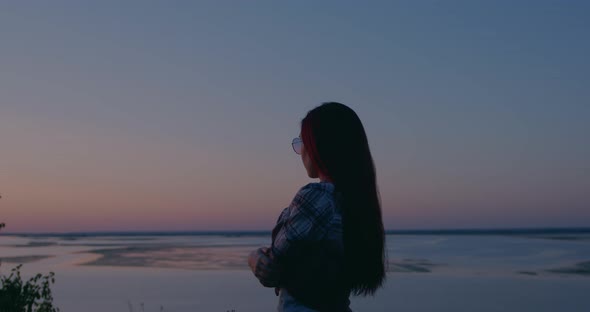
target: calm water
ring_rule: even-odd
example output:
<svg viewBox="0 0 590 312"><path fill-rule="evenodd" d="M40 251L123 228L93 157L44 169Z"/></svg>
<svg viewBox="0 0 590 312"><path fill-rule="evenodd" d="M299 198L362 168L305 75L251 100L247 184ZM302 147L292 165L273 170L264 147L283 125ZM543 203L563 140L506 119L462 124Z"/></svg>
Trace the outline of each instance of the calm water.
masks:
<svg viewBox="0 0 590 312"><path fill-rule="evenodd" d="M132 304L137 311L142 301L146 306L145 310L159 311L161 305L168 311L200 311L196 308L218 311L234 310L239 311L273 310L276 297L267 289L260 286L250 273L246 261L249 251L270 244L270 235L266 233L154 233L133 234L127 233L103 234L90 233L82 235L1 235L0 240L1 271L6 273L17 264L22 263L25 276L37 272L56 271L55 298L64 311L102 311L109 310L129 311ZM471 231L454 233L431 232L387 234L387 247L389 262L388 285L382 293L397 291L395 295L353 301L353 308L369 311L387 311L391 307L427 311L441 307L436 298L446 303L448 309L467 307L470 301L453 301L453 297L439 297L445 285L468 291L482 291L492 306L476 306L482 311L521 311L539 305L534 311L549 311L554 308L576 311L590 306L578 293L590 288L590 231L480 233ZM431 307L419 301L407 301L413 289L422 289L422 295L431 292ZM553 297L550 303L544 303L542 297L546 293ZM228 297L224 294L228 289L239 294ZM504 300L507 304L494 307L493 304ZM400 297L400 292L407 292L408 296ZM464 291L453 295L461 297Z"/></svg>

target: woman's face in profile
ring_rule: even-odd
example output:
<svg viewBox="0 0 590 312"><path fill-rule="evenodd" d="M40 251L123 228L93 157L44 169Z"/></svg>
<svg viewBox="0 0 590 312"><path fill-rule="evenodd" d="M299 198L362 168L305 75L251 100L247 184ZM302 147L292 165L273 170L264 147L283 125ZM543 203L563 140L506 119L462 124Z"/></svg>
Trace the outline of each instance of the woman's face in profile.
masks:
<svg viewBox="0 0 590 312"><path fill-rule="evenodd" d="M312 162L310 157L306 150L305 145L302 145L301 151L301 155L302 161L307 172L307 175L311 178L318 178L319 176L315 167Z"/></svg>

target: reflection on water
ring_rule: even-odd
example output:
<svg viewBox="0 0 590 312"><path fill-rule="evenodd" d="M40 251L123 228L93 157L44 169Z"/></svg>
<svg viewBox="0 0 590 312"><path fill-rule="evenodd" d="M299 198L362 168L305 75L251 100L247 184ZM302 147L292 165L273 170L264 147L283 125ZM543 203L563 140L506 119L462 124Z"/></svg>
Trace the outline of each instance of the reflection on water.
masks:
<svg viewBox="0 0 590 312"><path fill-rule="evenodd" d="M33 262L48 258L55 257L52 255L31 255L27 256L23 256L5 257L0 257L0 263L6 262L7 263L17 263L21 264L26 263Z"/></svg>
<svg viewBox="0 0 590 312"><path fill-rule="evenodd" d="M549 272L558 273L571 274L590 275L590 261L583 261L585 262L580 262L568 267L558 268L547 270Z"/></svg>
<svg viewBox="0 0 590 312"><path fill-rule="evenodd" d="M137 266L161 267L200 270L233 269L247 269L247 256L250 251L258 247L256 244L251 246L225 246L203 247L198 246L188 247L130 247L118 249L109 249L93 250L93 252L103 256L93 261L85 263L85 265Z"/></svg>
<svg viewBox="0 0 590 312"><path fill-rule="evenodd" d="M512 235L387 235L388 272L396 274L417 273L467 275L509 275L530 276L549 275L590 276L590 234L575 234L563 239L553 235L538 236ZM251 250L270 244L270 237L266 235L189 235L135 236L127 235L65 237L55 236L37 236L33 237L1 236L0 253L2 261L13 263L29 263L37 265L90 266L169 268L188 270L248 270L247 257Z"/></svg>

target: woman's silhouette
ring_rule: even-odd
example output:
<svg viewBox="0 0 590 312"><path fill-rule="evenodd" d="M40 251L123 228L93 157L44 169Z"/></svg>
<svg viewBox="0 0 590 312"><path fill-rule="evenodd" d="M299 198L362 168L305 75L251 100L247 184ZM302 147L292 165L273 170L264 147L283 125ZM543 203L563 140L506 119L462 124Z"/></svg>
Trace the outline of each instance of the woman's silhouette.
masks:
<svg viewBox="0 0 590 312"><path fill-rule="evenodd" d="M350 311L350 295L372 295L384 283L386 272L386 254L384 248L385 239L374 165L363 125L355 112L344 104L329 102L310 110L301 123L301 134L292 141L293 150L301 156L309 178L319 178L319 182L306 184L297 193L289 206L282 211L272 232L272 243L269 248L263 247L250 253L248 262L255 275L265 287L274 287L279 299L278 311Z"/></svg>

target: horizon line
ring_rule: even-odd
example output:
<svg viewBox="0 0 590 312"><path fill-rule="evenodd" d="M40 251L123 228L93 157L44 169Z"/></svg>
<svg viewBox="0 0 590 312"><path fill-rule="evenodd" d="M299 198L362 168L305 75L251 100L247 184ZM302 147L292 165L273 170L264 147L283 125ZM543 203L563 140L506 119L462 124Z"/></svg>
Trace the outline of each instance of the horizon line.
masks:
<svg viewBox="0 0 590 312"><path fill-rule="evenodd" d="M150 231L142 230L140 231L75 231L53 232L0 232L0 236L7 236L11 235L24 236L105 236L109 235L130 236L143 236L152 235L159 236L166 235L170 236L191 235L255 235L270 234L272 230L168 230L160 230ZM547 233L590 233L590 226L586 227L577 227L511 227L501 228L497 227L493 228L441 228L419 229L389 229L385 230L385 234L463 234L467 233L472 234L515 234L520 233L524 234Z"/></svg>

